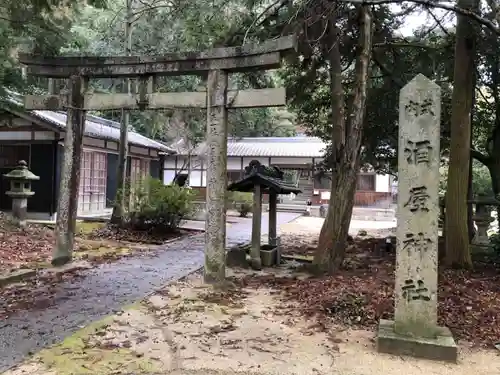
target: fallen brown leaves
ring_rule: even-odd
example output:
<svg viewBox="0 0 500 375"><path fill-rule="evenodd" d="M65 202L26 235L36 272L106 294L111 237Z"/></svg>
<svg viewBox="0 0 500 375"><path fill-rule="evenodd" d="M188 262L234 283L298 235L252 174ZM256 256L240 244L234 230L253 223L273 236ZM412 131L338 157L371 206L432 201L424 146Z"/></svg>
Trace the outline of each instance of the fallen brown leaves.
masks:
<svg viewBox="0 0 500 375"><path fill-rule="evenodd" d="M301 280L297 278L268 276L248 276L238 281L242 286L249 287L269 286L283 291L284 301L292 304L308 317L317 317L320 326L325 326L329 320L339 324L375 329L380 319L392 319L394 312L394 273L395 255L381 250L379 239L356 239L349 249L344 267L336 276L312 278ZM453 331L455 338L468 341L478 346L489 347L500 340L500 271L495 264L478 264L474 271L440 269L439 278L439 323L447 326Z"/></svg>
<svg viewBox="0 0 500 375"><path fill-rule="evenodd" d="M14 268L36 262L43 262L48 260L53 248L53 231L38 225L29 225L24 228L19 228L13 225L0 213L0 268L3 270Z"/></svg>
<svg viewBox="0 0 500 375"><path fill-rule="evenodd" d="M53 228L38 224L30 224L23 228L19 228L11 223L5 216L0 213L0 272L7 272L20 268L42 269L49 265L55 240ZM148 246L142 248L124 245L120 245L120 241L136 242L148 244L164 242L168 239L174 239L186 234L186 231L180 231L161 237L147 233L133 232L117 228L106 226L101 229L97 229L86 234L79 233L75 241L74 251L75 259L88 259L92 264L96 264L114 261L126 257L147 255ZM45 308L57 302L57 289L60 282L83 276L85 272L70 272L58 275L42 272L22 282L0 287L0 320L4 319L16 311L28 309ZM89 241L89 236L99 241Z"/></svg>
<svg viewBox="0 0 500 375"><path fill-rule="evenodd" d="M184 235L193 233L193 231L188 231L179 229L168 233L151 231L141 231L124 228L112 224L108 224L102 228L97 229L86 235L86 237L93 240L97 239L101 240L105 239L114 241L161 245L165 242L173 239L182 237Z"/></svg>
<svg viewBox="0 0 500 375"><path fill-rule="evenodd" d="M282 234L281 237L281 243L286 245L282 247L282 254L291 255L313 255L318 242L318 234L310 235L304 235Z"/></svg>
<svg viewBox="0 0 500 375"><path fill-rule="evenodd" d="M70 272L60 275L51 274L49 275L38 275L23 282L9 285L0 289L0 321L7 318L11 315L20 310L37 309L44 309L57 303L62 297L57 298L58 284L62 281L67 281L78 278L83 277L82 272ZM73 293L78 293L78 289L70 292L66 291L63 298L68 298Z"/></svg>
<svg viewBox="0 0 500 375"><path fill-rule="evenodd" d="M36 267L43 263L49 264L55 240L53 227L37 224L28 224L24 229L11 224L7 218L0 212L0 271L28 267ZM116 227L112 225L108 225L94 230L89 233L78 233L74 249L75 253L91 250L92 246L85 244L86 240L96 240L100 242L98 247L120 247L120 242L129 243L154 244L162 244L166 241L175 239L194 232L183 230L160 234L143 231L133 231ZM103 252L90 259L94 262L105 262L115 260L131 254Z"/></svg>

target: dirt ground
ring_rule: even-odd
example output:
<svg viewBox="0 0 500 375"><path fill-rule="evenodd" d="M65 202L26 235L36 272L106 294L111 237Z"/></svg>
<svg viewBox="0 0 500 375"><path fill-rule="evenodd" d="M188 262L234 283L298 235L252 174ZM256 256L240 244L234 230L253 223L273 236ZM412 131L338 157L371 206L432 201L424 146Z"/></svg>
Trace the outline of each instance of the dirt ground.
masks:
<svg viewBox="0 0 500 375"><path fill-rule="evenodd" d="M303 319L291 303L282 303L279 291L267 288L235 288L224 291L216 291L211 287L203 285L200 274L170 285L150 296L142 303L83 330L54 347L43 351L27 362L3 375L45 375L143 373L211 374L231 374L235 373L308 375L319 374L360 375L399 375L403 373L414 375L490 375L500 373L500 356L493 351L469 349L465 344L460 347L460 363L456 365L378 354L374 347L373 332L341 328L333 322L326 332L319 332L315 327L315 322ZM231 270L230 274L237 279L254 273L246 270ZM284 270L282 276L289 272Z"/></svg>
<svg viewBox="0 0 500 375"><path fill-rule="evenodd" d="M307 292L307 283L315 284L322 280L312 279L290 266L258 272L240 269L228 269L229 285L222 291L203 284L201 274L194 274L181 281L170 284L152 294L143 301L99 322L87 327L53 347L42 351L21 365L2 375L44 375L97 374L108 375L121 373L148 374L154 373L186 375L246 375L254 374L321 375L325 374L352 375L399 375L403 373L414 375L485 375L500 374L500 355L498 350L478 348L464 340L459 340L459 361L456 365L377 353L375 346L375 332L355 325L348 325L335 314L319 322L314 318L305 318L303 304L289 296L289 284L302 282L306 290L299 291L302 297L318 294L319 289ZM282 239L289 240L293 237L310 238L317 236L321 227L322 219L303 217L281 227ZM367 229L367 236L391 233L391 229L375 228L350 226L353 236L361 229ZM344 294L345 290L325 284L331 295ZM283 281L267 283L259 281L267 279Z"/></svg>
<svg viewBox="0 0 500 375"><path fill-rule="evenodd" d="M304 235L319 235L324 220L323 218L302 216L291 222L280 226L280 232L282 236L297 235L295 236ZM350 225L349 234L356 237L361 230L366 231L366 236L381 237L385 237L394 234L396 223L395 221L379 221L357 220L352 220Z"/></svg>

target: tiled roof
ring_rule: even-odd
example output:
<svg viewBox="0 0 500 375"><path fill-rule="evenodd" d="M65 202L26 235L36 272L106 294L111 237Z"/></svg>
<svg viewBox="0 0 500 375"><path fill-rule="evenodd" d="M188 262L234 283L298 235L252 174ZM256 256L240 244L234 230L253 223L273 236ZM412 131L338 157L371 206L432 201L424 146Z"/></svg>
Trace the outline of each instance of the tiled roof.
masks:
<svg viewBox="0 0 500 375"><path fill-rule="evenodd" d="M241 180L235 182L229 185L228 188L229 191L235 191L248 192L253 191L255 185L260 185L264 188L264 192L271 190L273 190L279 194L289 194L291 193L298 194L303 192L295 186L281 179L275 178L258 173L252 173L251 175L247 176Z"/></svg>
<svg viewBox="0 0 500 375"><path fill-rule="evenodd" d="M108 120L100 117L86 114L85 133L88 136L106 140L119 141L120 137L120 124L114 121ZM33 110L28 113L54 126L58 129L64 131L66 124L66 113L46 110ZM155 141L139 134L133 131L129 131L128 138L130 144L154 149L168 153L175 153L174 149L160 142ZM6 90L9 95L7 101L16 106L23 107L21 95L10 90Z"/></svg>
<svg viewBox="0 0 500 375"><path fill-rule="evenodd" d="M326 145L321 139L314 137L301 136L297 137L268 137L236 138L232 138L228 140L228 156L237 157L303 157L320 158L324 156L324 152ZM187 150L183 146L182 140L172 146L180 154L187 154ZM206 145L203 141L192 153L196 155L206 153Z"/></svg>
<svg viewBox="0 0 500 375"><path fill-rule="evenodd" d="M85 126L85 134L89 136L108 140L119 141L120 137L120 124L116 122L98 117L97 116L87 115ZM173 149L167 146L162 143L158 142L132 131L129 131L128 138L130 144L149 148L171 153L174 153ZM66 113L62 112L49 111L45 110L36 110L29 112L34 116L55 126L62 130L64 130L66 126Z"/></svg>

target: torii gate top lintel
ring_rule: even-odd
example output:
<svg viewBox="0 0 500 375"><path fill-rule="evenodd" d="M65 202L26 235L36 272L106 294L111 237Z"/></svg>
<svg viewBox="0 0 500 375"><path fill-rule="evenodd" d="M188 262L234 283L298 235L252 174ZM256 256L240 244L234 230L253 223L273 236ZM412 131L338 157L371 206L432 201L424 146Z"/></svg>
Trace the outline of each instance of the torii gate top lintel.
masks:
<svg viewBox="0 0 500 375"><path fill-rule="evenodd" d="M296 49L297 39L293 34L261 43L234 47L215 48L200 52L182 52L159 56L102 56L44 57L24 54L20 54L19 59L20 63L28 67L27 74L52 78L67 78L73 75L78 75L97 78L101 77L135 77L143 75L203 75L212 70L225 70L229 72L239 72L262 68L270 69L279 67L283 54Z"/></svg>

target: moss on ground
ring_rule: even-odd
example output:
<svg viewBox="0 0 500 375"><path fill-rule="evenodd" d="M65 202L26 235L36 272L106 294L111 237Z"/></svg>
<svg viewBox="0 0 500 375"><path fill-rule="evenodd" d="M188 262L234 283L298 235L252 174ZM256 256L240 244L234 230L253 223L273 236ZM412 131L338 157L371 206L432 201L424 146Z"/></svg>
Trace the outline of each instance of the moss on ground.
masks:
<svg viewBox="0 0 500 375"><path fill-rule="evenodd" d="M81 221L77 221L76 224L76 233L86 234L90 234L91 233L95 230L103 228L106 224L106 222L93 222Z"/></svg>
<svg viewBox="0 0 500 375"><path fill-rule="evenodd" d="M88 259L90 260L103 258L114 255L121 256L130 254L133 250L127 247L117 247L105 246L93 247L89 246L85 247L86 246L80 246L79 250L74 252L75 259Z"/></svg>
<svg viewBox="0 0 500 375"><path fill-rule="evenodd" d="M58 375L82 375L91 374L108 375L121 373L145 374L159 372L160 368L159 362L144 357L127 348L115 347L104 347L94 346L90 344L92 336L99 336L103 334L108 326L113 322L113 317L107 317L107 318L91 324L68 337L60 343L39 352L33 359ZM140 308L140 303L136 303L128 306L123 310L129 310L135 308Z"/></svg>
<svg viewBox="0 0 500 375"><path fill-rule="evenodd" d="M283 259L294 260L301 262L311 262L314 260L314 256L312 255L308 255L290 254L283 254L282 257Z"/></svg>

